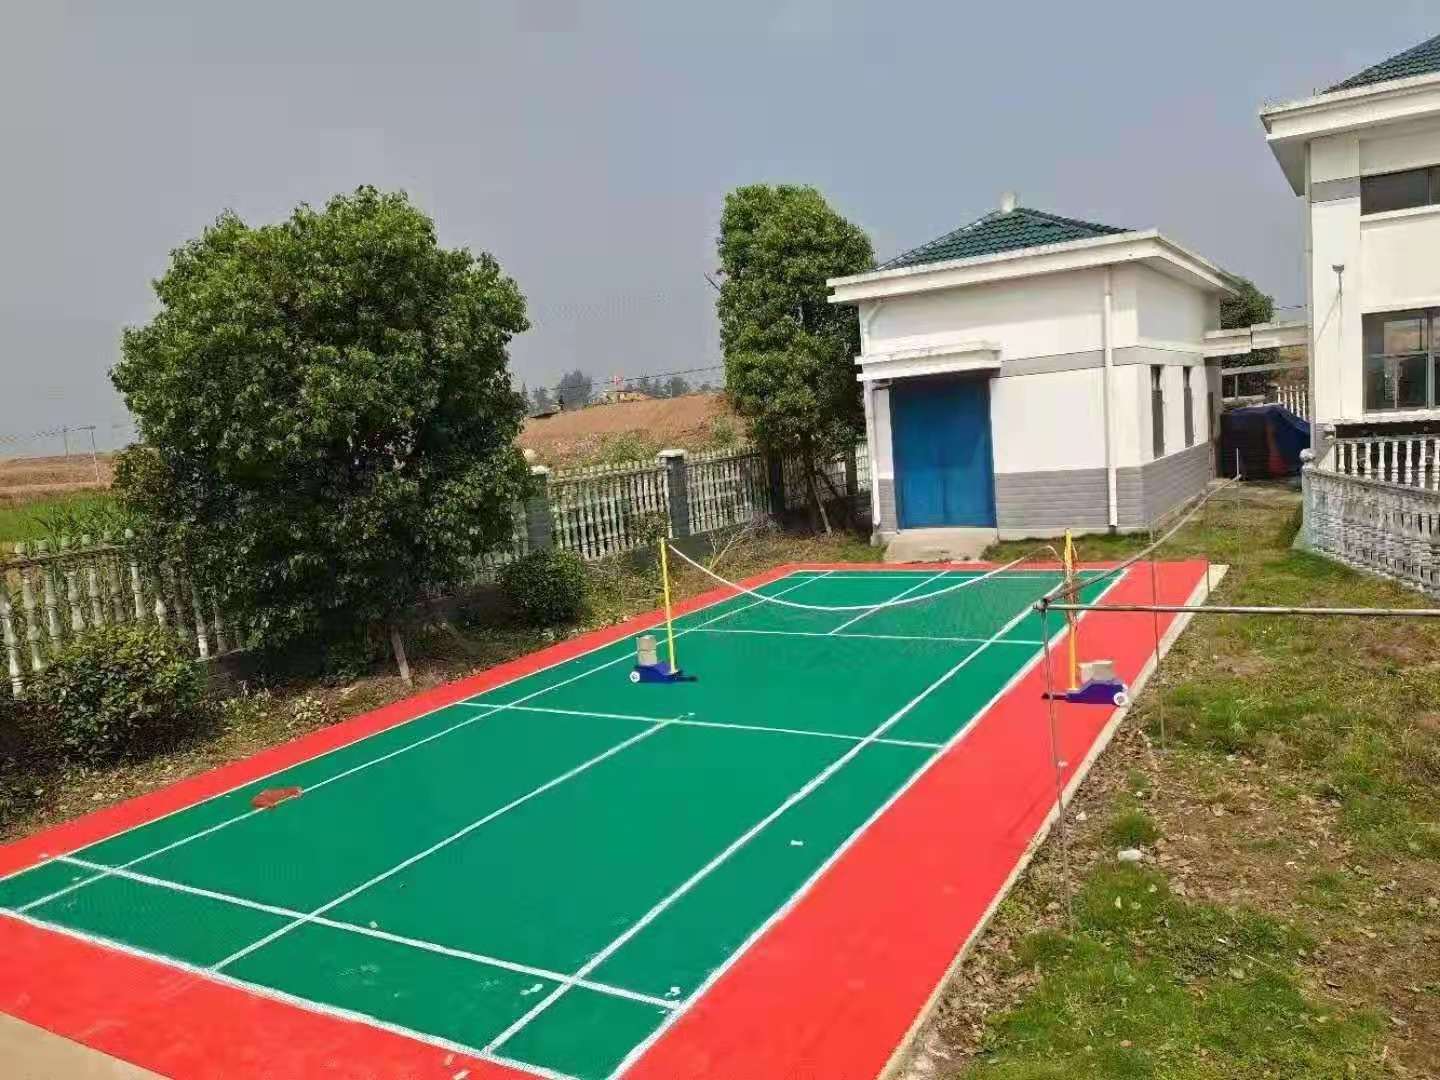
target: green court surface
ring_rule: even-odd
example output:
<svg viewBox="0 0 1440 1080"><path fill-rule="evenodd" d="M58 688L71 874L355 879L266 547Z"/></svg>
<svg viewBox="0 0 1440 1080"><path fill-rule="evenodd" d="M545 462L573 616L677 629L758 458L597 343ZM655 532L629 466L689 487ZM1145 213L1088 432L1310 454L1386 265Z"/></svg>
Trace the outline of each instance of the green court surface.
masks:
<svg viewBox="0 0 1440 1080"><path fill-rule="evenodd" d="M797 610L740 594L677 619L679 661L696 682L632 685L633 639L616 641L0 881L0 909L326 1009L358 1013L417 1036L546 1075L606 1078L673 1016L921 769L947 746L1040 652L1041 625L1029 606L1060 579L1052 572L1007 571L945 595L900 607L831 613ZM761 593L805 604L859 607L951 589L977 572L799 571L762 587ZM258 791L294 785L304 793L268 811L251 808Z"/></svg>

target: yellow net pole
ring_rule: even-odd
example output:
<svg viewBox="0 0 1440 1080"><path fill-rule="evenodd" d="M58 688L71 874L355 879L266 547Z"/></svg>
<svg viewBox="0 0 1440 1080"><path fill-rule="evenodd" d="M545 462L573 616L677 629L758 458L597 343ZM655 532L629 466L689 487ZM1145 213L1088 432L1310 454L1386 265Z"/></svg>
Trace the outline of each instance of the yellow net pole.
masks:
<svg viewBox="0 0 1440 1080"><path fill-rule="evenodd" d="M668 652L671 674L679 670L676 663L675 642L672 613L670 581L668 567L668 544L662 536L660 543L663 594L666 622Z"/></svg>
<svg viewBox="0 0 1440 1080"><path fill-rule="evenodd" d="M1078 643L1078 624L1075 611L1066 612L1068 627L1068 652L1070 688L1075 689L1079 687ZM1078 591L1076 587L1075 552L1071 533L1068 529L1065 534L1063 553L1063 563L1066 592L1072 604L1078 602Z"/></svg>

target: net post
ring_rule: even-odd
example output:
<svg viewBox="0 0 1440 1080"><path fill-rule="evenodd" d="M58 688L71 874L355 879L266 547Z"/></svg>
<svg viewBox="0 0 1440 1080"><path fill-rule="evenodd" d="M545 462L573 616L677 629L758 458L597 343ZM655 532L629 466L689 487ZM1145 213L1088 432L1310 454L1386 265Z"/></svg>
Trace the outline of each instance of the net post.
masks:
<svg viewBox="0 0 1440 1080"><path fill-rule="evenodd" d="M663 536L660 540L660 558L662 573L662 587L666 624L668 656L671 673L678 671L676 659L671 596L670 579L668 567L668 542Z"/></svg>
<svg viewBox="0 0 1440 1080"><path fill-rule="evenodd" d="M1070 875L1068 832L1065 812L1063 772L1065 765L1060 756L1057 710L1054 692L1054 682L1050 646L1049 619L1049 603L1043 598L1039 603L1042 631L1043 668L1047 701L1051 757L1055 783L1055 804L1061 851L1062 888L1065 896L1068 928L1072 934L1075 928L1073 905L1073 892Z"/></svg>
<svg viewBox="0 0 1440 1080"><path fill-rule="evenodd" d="M1077 602L1079 598L1075 565L1075 552L1071 530L1067 529L1064 536L1062 563L1066 597L1072 603ZM1075 612L1067 612L1065 617L1068 629L1068 667L1069 689L1079 688L1078 643L1078 620Z"/></svg>

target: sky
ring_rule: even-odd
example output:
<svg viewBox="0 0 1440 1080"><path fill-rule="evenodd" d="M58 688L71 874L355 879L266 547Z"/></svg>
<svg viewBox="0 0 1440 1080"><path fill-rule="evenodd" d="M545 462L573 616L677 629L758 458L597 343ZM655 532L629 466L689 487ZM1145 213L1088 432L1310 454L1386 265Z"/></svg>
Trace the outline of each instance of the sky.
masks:
<svg viewBox="0 0 1440 1080"><path fill-rule="evenodd" d="M1301 210L1264 143L1259 105L1302 97L1440 31L1440 2L1331 3L1314 0L967 4L944 0L728 0L721 4L571 0L275 2L63 3L58 0L0 0L0 454L58 447L33 432L94 424L102 445L127 437L125 406L108 382L122 329L154 314L151 281L164 272L170 252L229 208L251 223L272 222L362 184L405 191L435 219L442 245L490 251L527 295L533 327L511 345L516 381L548 385L576 366L603 380L719 364L712 274L717 220L727 190L756 181L812 184L870 235L882 260L976 218L1014 189L1023 205L1120 226L1156 228L1291 305L1301 302Z"/></svg>

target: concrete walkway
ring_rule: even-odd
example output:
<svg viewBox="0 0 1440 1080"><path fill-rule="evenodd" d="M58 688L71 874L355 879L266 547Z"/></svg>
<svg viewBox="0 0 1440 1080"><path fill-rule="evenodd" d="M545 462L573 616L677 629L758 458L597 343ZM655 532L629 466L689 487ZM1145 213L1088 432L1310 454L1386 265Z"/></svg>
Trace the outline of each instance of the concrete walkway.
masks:
<svg viewBox="0 0 1440 1080"><path fill-rule="evenodd" d="M158 1075L21 1021L0 1012L0 1059L4 1080L155 1080L162 1080Z"/></svg>
<svg viewBox="0 0 1440 1080"><path fill-rule="evenodd" d="M986 548L999 538L996 528L930 528L905 530L898 533L886 547L884 561L888 563L957 561L971 561L977 559Z"/></svg>

